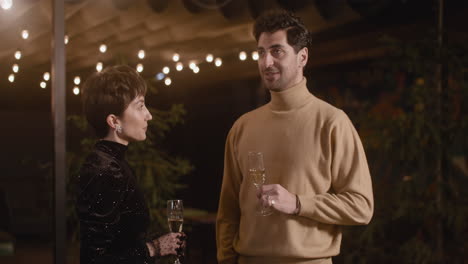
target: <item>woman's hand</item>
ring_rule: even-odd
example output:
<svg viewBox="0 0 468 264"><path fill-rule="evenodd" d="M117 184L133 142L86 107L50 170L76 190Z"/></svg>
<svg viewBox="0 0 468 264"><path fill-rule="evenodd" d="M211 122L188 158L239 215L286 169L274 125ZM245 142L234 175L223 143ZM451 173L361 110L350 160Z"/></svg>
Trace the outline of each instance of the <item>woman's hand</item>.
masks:
<svg viewBox="0 0 468 264"><path fill-rule="evenodd" d="M160 256L173 255L182 255L186 244L185 241L187 236L183 233L168 233L154 240L153 241L156 251L156 255Z"/></svg>

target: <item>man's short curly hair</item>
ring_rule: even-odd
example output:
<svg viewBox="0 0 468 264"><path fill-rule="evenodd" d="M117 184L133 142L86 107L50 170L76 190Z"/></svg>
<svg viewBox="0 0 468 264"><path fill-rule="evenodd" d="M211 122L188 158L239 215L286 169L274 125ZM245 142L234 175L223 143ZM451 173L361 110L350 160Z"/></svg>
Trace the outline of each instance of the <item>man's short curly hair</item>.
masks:
<svg viewBox="0 0 468 264"><path fill-rule="evenodd" d="M83 87L83 109L88 122L94 129L99 138L105 137L109 131L109 127L106 120L107 116L111 114L121 116L128 106L137 96L146 94L147 88L146 83L142 77L131 67L124 65L118 65L105 68L102 72L97 72L88 78Z"/></svg>
<svg viewBox="0 0 468 264"><path fill-rule="evenodd" d="M274 10L272 11L268 11L264 13L256 19L253 29L253 33L257 42L259 39L261 34L265 32L269 33L273 33L279 30L286 30L287 34L287 40L288 44L292 46L297 54L301 49L310 45L311 40L310 35L307 29L301 19L292 13L282 10Z"/></svg>

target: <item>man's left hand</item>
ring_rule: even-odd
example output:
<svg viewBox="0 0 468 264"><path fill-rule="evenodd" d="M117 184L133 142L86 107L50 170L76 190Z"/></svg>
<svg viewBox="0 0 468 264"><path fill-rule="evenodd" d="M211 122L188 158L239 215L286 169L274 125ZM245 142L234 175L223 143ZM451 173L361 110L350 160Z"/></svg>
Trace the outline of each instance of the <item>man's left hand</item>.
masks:
<svg viewBox="0 0 468 264"><path fill-rule="evenodd" d="M258 189L257 193L257 197L260 199L263 206L270 206L279 211L288 214L293 214L296 209L296 195L292 194L279 184L271 184L269 185L264 185Z"/></svg>

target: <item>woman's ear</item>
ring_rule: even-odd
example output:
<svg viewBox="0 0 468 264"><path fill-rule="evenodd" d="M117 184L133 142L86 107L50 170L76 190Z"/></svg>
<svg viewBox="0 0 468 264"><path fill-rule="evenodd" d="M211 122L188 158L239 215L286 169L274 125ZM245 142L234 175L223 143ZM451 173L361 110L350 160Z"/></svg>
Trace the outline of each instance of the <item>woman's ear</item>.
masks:
<svg viewBox="0 0 468 264"><path fill-rule="evenodd" d="M107 116L106 121L109 127L113 129L117 129L116 128L119 122L118 121L118 117L113 114L111 114Z"/></svg>

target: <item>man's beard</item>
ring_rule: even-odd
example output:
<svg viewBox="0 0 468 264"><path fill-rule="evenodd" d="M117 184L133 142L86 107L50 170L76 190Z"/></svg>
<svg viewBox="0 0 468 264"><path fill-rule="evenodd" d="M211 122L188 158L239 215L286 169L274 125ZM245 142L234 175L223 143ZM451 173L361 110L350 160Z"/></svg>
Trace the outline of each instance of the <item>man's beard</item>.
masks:
<svg viewBox="0 0 468 264"><path fill-rule="evenodd" d="M268 69L263 72L262 79L263 85L266 89L274 91L281 90L282 79L281 78L280 71L276 69ZM267 75L268 73L277 74L279 74L279 78L275 79L273 81L269 81L266 79L268 79Z"/></svg>

